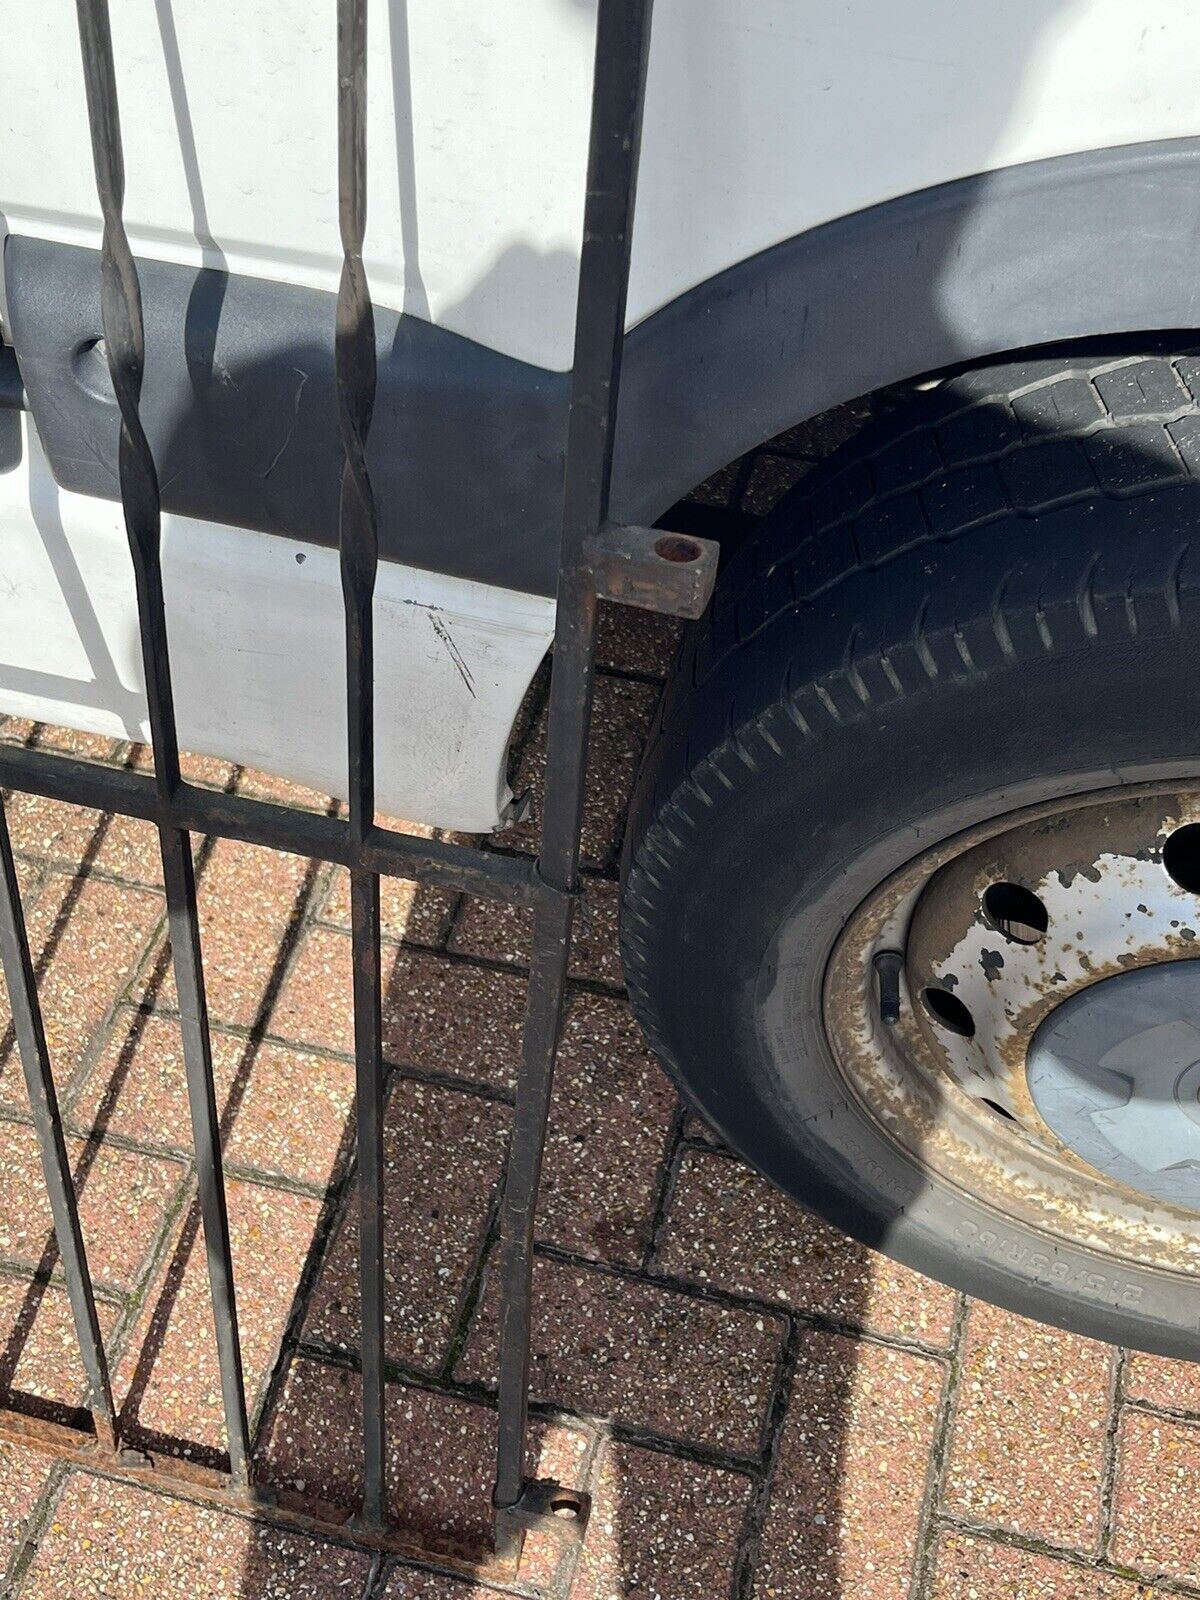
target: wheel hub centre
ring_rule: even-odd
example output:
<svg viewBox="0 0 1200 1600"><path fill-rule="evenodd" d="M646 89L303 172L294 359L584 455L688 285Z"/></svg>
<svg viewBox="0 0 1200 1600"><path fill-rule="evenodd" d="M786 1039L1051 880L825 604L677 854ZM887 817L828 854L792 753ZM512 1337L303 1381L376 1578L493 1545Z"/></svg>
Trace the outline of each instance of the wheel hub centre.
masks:
<svg viewBox="0 0 1200 1600"><path fill-rule="evenodd" d="M1167 1203L1200 1207L1200 962L1177 962L1118 974L1087 988L1060 1005L1038 1028L1028 1054L1027 1074L1030 1093L1044 1121L1068 1147L1112 1179Z"/></svg>

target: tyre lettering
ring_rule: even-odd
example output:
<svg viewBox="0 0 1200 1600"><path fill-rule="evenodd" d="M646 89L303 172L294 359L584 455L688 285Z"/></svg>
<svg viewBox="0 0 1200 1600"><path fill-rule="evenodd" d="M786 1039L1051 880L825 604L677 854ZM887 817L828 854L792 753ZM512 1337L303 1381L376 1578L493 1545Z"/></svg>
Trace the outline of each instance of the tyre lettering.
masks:
<svg viewBox="0 0 1200 1600"><path fill-rule="evenodd" d="M1041 1281L1129 1307L1139 1306L1143 1302L1144 1287L1130 1282L1119 1275L1110 1275L1064 1259L1052 1259L1043 1252L1034 1252L1016 1235L1005 1235L991 1228L983 1228L968 1219L956 1224L955 1237L958 1242L1001 1259Z"/></svg>

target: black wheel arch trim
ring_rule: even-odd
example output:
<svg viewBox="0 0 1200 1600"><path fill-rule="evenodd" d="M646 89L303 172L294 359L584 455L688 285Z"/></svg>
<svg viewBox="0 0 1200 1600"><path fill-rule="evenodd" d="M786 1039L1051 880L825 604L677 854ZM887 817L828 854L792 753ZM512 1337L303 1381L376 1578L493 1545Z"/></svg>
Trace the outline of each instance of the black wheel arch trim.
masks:
<svg viewBox="0 0 1200 1600"><path fill-rule="evenodd" d="M612 497L614 517L652 522L707 474L775 434L842 402L929 371L1048 343L1199 326L1200 138L1116 147L1016 166L916 192L826 224L748 258L683 294L627 334ZM148 352L143 406L169 510L332 545L336 540L337 433L333 389L333 297L322 292L210 270L142 261ZM381 310L379 395L371 440L383 555L392 560L530 592L554 591L568 377L508 357L422 320ZM116 412L85 353L99 326L98 254L13 234L5 243L9 324L28 398L55 480L64 487L116 499Z"/></svg>

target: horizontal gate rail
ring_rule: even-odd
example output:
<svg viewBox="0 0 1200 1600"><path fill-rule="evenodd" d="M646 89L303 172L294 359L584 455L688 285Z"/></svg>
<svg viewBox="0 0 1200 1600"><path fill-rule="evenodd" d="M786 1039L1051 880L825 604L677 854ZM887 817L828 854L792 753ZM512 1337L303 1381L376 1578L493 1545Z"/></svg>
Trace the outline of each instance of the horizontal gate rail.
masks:
<svg viewBox="0 0 1200 1600"><path fill-rule="evenodd" d="M385 1416L382 994L380 877L399 877L533 909L534 929L523 1046L500 1212L500 1342L494 1557L482 1570L511 1574L529 1528L549 1528L565 1540L581 1540L590 1508L587 1494L527 1475L534 1222L575 912L598 600L603 597L683 616L699 616L711 592L718 550L706 540L611 524L608 509L652 0L600 0L568 438L540 857L535 861L387 831L375 822L373 600L378 562L377 518L365 454L377 383L375 329L362 255L366 224L367 0L337 0L338 198L343 260L335 326L335 383L342 452L339 546L345 616L348 816L329 816L208 790L184 781L180 768L162 575L159 484L139 410L145 352L138 273L123 224L124 168L108 0L76 0L96 182L105 227L101 255L103 330L109 370L120 411L119 469L122 504L133 567L154 764L154 777L38 750L0 746L0 786L144 820L158 828L229 1455L229 1474L123 1447L62 1131L8 831L0 802L0 948L92 1410L90 1432L0 1412L0 1433L115 1475L141 1477L211 1500L269 1505L281 1521L460 1566L445 1551L417 1552L393 1531L388 1511L405 1486L388 1482ZM350 870L364 1490L359 1516L254 1482L193 869L192 834L224 838L338 863ZM0 399L20 404L19 373Z"/></svg>
<svg viewBox="0 0 1200 1600"><path fill-rule="evenodd" d="M51 752L16 746L0 746L0 786L165 825L173 824L214 837L306 855L314 859L456 890L515 905L531 905L539 894L536 874L529 860L370 827L358 844L346 820L180 782L165 803L153 779L134 772Z"/></svg>

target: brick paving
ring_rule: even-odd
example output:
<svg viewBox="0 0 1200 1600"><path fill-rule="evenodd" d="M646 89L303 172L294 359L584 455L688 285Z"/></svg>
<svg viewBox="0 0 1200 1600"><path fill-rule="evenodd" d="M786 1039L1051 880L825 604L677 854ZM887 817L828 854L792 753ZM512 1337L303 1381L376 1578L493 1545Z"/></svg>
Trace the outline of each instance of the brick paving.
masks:
<svg viewBox="0 0 1200 1600"><path fill-rule="evenodd" d="M677 637L672 624L611 609L602 617L595 770L585 835L587 879L540 1210L533 1373L536 1448L542 1467L596 1497L587 1543L575 1561L551 1538L532 1541L517 1593L570 1600L1115 1600L1200 1594L1200 1379L1195 1368L1118 1352L966 1301L807 1219L719 1146L677 1103L627 1011L616 952L616 859L639 747ZM0 1593L18 1596L230 1595L249 1600L481 1600L514 1590L463 1577L459 1561L483 1548L494 1429L496 1216L529 946L527 919L511 911L397 883L385 887L388 1403L395 1515L432 1557L411 1563L210 1506L0 1444ZM352 1101L346 884L341 871L227 843L197 846L233 1243L259 1479L351 1508L359 1495L356 1234L349 1194ZM25 797L10 809L102 1323L128 1437L203 1465L224 1461L221 1410L155 841L146 826ZM6 1014L0 1011L0 1400L21 1412L78 1423L83 1389ZM793 434L703 488L691 516L760 514L850 422L826 439ZM207 760L188 763L195 782L319 808L330 802L283 782ZM0 736L144 767L146 753L115 742L9 722ZM540 679L523 714L516 770L539 804L545 685ZM528 824L505 837L503 848L531 848Z"/></svg>

